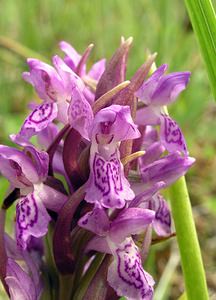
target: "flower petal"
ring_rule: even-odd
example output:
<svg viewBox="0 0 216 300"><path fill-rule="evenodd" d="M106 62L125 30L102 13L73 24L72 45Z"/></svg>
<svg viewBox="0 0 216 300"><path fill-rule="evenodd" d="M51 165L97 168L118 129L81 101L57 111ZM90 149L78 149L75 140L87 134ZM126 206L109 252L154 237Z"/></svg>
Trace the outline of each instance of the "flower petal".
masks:
<svg viewBox="0 0 216 300"><path fill-rule="evenodd" d="M47 232L48 228L48 224L50 220L50 217L47 212L41 200L36 193L29 193L26 197L20 198L16 208L16 237L19 247L26 249L28 240L29 240L30 236L39 237L44 236Z"/></svg>
<svg viewBox="0 0 216 300"><path fill-rule="evenodd" d="M33 85L40 98L45 101L55 101L60 98L62 93L63 93L64 88L60 77L54 68L47 64L42 62L42 61L35 59L29 58L27 61L28 64L30 69L30 73L26 73L26 71L23 75L23 79L27 81Z"/></svg>
<svg viewBox="0 0 216 300"><path fill-rule="evenodd" d="M85 200L88 202L94 203L107 208L121 208L125 206L125 201L133 199L134 195L133 191L130 189L130 185L124 175L123 165L121 164L118 151L110 155L110 157L105 159L105 158L97 153L91 154L90 169L91 167L90 176L87 184Z"/></svg>
<svg viewBox="0 0 216 300"><path fill-rule="evenodd" d="M38 184L35 184L34 186L34 190L43 203L43 204L46 208L56 212L59 212L68 198L66 195L49 186L42 183Z"/></svg>
<svg viewBox="0 0 216 300"><path fill-rule="evenodd" d="M178 151L182 152L186 155L188 155L188 153L186 143L183 135L181 131L181 130L176 122L168 116L162 114L160 118L161 122L161 127L160 132L161 142L164 146L169 152L173 152Z"/></svg>
<svg viewBox="0 0 216 300"><path fill-rule="evenodd" d="M68 100L72 99L71 98L71 93L74 87L76 87L81 91L83 91L85 87L85 86L81 78L71 69L65 63L59 56L55 55L52 60L53 60L53 63L59 74L64 84L64 97L61 97L61 99Z"/></svg>
<svg viewBox="0 0 216 300"><path fill-rule="evenodd" d="M148 200L152 198L154 194L155 194L161 189L165 187L165 183L162 181L158 182L157 182L150 187L146 189L145 190L145 191L140 193L130 202L129 207L137 207L141 205L143 203L148 202ZM149 208L148 205L144 205L146 206L141 206L144 208Z"/></svg>
<svg viewBox="0 0 216 300"><path fill-rule="evenodd" d="M120 243L127 237L131 235L138 234L144 231L147 225L151 223L154 220L155 214L152 210L140 208L126 208L123 212L119 214L115 220L111 223L109 234L110 239L115 243Z"/></svg>
<svg viewBox="0 0 216 300"><path fill-rule="evenodd" d="M182 156L179 152L175 152L175 153L170 154L156 161L145 167L140 169L140 172L142 176L144 183L154 184L161 181L164 181L166 187L167 186L171 184L176 181L179 177L183 176L192 165L194 163L195 159L191 157L186 157Z"/></svg>
<svg viewBox="0 0 216 300"><path fill-rule="evenodd" d="M161 106L169 104L175 101L178 96L186 87L189 81L190 77L190 72L177 72L175 73L171 73L161 77L157 86L157 87L152 95L151 100L151 104L155 106Z"/></svg>
<svg viewBox="0 0 216 300"><path fill-rule="evenodd" d="M165 65L162 65L150 76L148 80L144 81L144 82L135 95L142 101L147 105L151 104L151 99L154 92L157 86L160 79L166 70L168 66L164 64Z"/></svg>
<svg viewBox="0 0 216 300"><path fill-rule="evenodd" d="M0 145L0 171L15 187L19 188L23 188L27 186L31 186L32 183L38 182L39 178L37 171L34 166L31 160L21 151L17 149L10 147L2 145Z"/></svg>
<svg viewBox="0 0 216 300"><path fill-rule="evenodd" d="M54 139L57 135L59 131L59 128L53 123L49 123L42 131L38 132L37 137L38 142L39 144L44 150L48 148L53 141Z"/></svg>
<svg viewBox="0 0 216 300"><path fill-rule="evenodd" d="M140 299L148 300L152 299L153 295L153 289L154 281L152 277L148 273L143 270L142 265L141 259L139 254L138 249L131 238L127 238L123 243L117 246L111 242L109 242L110 247L114 256L114 260L111 264L108 270L108 276L107 278L110 285L116 292L118 296L125 296L129 300L142 300Z"/></svg>
<svg viewBox="0 0 216 300"><path fill-rule="evenodd" d="M161 154L166 150L160 142L154 142L146 149L146 153L137 160L139 161L139 165L142 169L142 167L151 163L160 158Z"/></svg>
<svg viewBox="0 0 216 300"><path fill-rule="evenodd" d="M62 41L59 43L60 49L67 55L64 58L64 62L74 71L76 71L76 68L81 58L81 55L68 43L64 41Z"/></svg>
<svg viewBox="0 0 216 300"><path fill-rule="evenodd" d="M17 144L23 145L23 143L19 141L23 140L21 139L27 140L31 138L34 135L46 128L57 116L58 111L57 104L52 102L50 103L45 103L41 105L34 109L31 113L25 120L21 128L20 132L16 135L12 135L11 137L13 141L19 143Z"/></svg>
<svg viewBox="0 0 216 300"><path fill-rule="evenodd" d="M140 133L136 124L133 122L129 106L113 105L105 108L99 111L96 115L94 121L93 134L108 134L113 137L112 141L121 141L129 139L134 139L140 137Z"/></svg>
<svg viewBox="0 0 216 300"><path fill-rule="evenodd" d="M36 150L36 148L32 146L27 146L26 148L25 146L25 151L26 155L30 157L33 165L34 165L35 168L39 177L38 181L44 181L46 178L48 174L49 158L49 157L48 153L44 151ZM32 183L36 183L38 182L34 182Z"/></svg>
<svg viewBox="0 0 216 300"><path fill-rule="evenodd" d="M158 125L160 123L160 119L151 106L148 106L137 110L136 115L135 123L138 125Z"/></svg>
<svg viewBox="0 0 216 300"><path fill-rule="evenodd" d="M171 234L171 215L170 210L166 201L160 194L156 194L151 201L151 210L152 208L155 212L155 218L153 222L153 227L158 235L161 236L166 236Z"/></svg>
<svg viewBox="0 0 216 300"><path fill-rule="evenodd" d="M88 253L90 251L95 251L103 253L112 254L112 253L109 247L107 242L107 238L105 237L98 236L94 236L88 243L85 249L85 253Z"/></svg>
<svg viewBox="0 0 216 300"><path fill-rule="evenodd" d="M144 133L142 146L144 147L144 151L145 150L151 145L155 142L157 142L159 140L159 136L157 130L152 126L147 126L145 127L145 131Z"/></svg>
<svg viewBox="0 0 216 300"><path fill-rule="evenodd" d="M91 129L93 121L93 112L91 106L82 94L77 88L74 88L72 94L72 98L69 107L68 111L69 121L70 125L76 129L84 138L89 140L89 132Z"/></svg>
<svg viewBox="0 0 216 300"><path fill-rule="evenodd" d="M108 231L110 226L108 217L104 209L97 207L96 207L92 210L94 211L89 212L86 214L79 220L78 225L81 227L93 232L94 233L101 236L106 235Z"/></svg>

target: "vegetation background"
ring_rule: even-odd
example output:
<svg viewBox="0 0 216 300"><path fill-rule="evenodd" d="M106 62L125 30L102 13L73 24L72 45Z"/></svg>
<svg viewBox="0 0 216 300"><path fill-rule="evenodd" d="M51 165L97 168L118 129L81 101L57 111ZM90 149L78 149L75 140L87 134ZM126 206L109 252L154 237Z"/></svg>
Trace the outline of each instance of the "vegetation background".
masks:
<svg viewBox="0 0 216 300"><path fill-rule="evenodd" d="M191 156L195 157L197 162L187 176L190 194L205 266L211 298L216 300L216 229L215 225L216 209L216 179L215 175L216 165L215 149L216 145L216 107L211 93L207 75L200 53L183 1L173 0L157 0L153 1L145 0L93 0L89 1L69 0L16 0L0 0L0 143L11 144L7 136L18 131L27 112L27 103L36 97L32 88L22 80L21 73L27 69L25 58L31 56L33 51L48 59L56 53L60 53L58 46L58 41L65 40L71 43L81 54L87 45L93 42L96 46L90 58L90 63L102 57L110 58L112 54L118 46L122 35L126 37L134 36L134 44L129 56L128 73L128 80L145 58L147 48L152 52L158 52L157 65L168 63L170 72L190 70L192 74L189 86L176 103L170 107L170 113L179 123L186 137ZM146 267L154 276L157 282L155 300L164 299L176 299L180 296L184 289L178 254L174 240L153 246ZM0 200L1 202L8 187L6 180L0 177ZM0 299L7 299L2 292ZM15 41L25 47L19 47ZM9 231L12 225L8 222ZM216 7L216 0L212 3ZM12 219L13 210L10 213Z"/></svg>

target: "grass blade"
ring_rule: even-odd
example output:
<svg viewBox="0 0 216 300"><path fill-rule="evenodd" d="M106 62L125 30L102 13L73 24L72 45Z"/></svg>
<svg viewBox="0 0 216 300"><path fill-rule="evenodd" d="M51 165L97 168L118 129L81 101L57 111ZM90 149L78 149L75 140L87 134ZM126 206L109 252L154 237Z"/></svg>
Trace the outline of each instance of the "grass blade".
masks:
<svg viewBox="0 0 216 300"><path fill-rule="evenodd" d="M215 66L216 56L216 18L214 9L211 0L185 0L185 2L187 9L193 28L198 40L201 50L202 55L206 65L210 82L215 100L216 100L216 70Z"/></svg>

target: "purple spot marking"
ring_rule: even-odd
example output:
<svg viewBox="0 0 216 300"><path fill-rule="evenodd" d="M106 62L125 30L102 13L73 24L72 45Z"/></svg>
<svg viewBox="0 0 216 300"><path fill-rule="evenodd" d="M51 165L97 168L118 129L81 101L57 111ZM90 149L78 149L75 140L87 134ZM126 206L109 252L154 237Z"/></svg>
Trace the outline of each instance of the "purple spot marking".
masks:
<svg viewBox="0 0 216 300"><path fill-rule="evenodd" d="M164 118L164 122L165 138L167 143L176 143L180 145L181 147L184 144L182 134L179 128L177 123L173 120L167 116L163 116Z"/></svg>
<svg viewBox="0 0 216 300"><path fill-rule="evenodd" d="M29 124L29 122L34 122L32 123L38 124L47 121L52 114L53 110L53 104L51 103L46 103L44 104L43 104L34 110L27 121L27 124Z"/></svg>
<svg viewBox="0 0 216 300"><path fill-rule="evenodd" d="M19 234L19 239L21 239L25 230L28 230L29 227L33 227L36 222L37 222L38 218L38 208L36 204L36 201L32 193L24 198L17 204L16 213L16 217L18 226L20 231Z"/></svg>
<svg viewBox="0 0 216 300"><path fill-rule="evenodd" d="M160 201L161 196L159 195L157 196L159 199L158 203L159 205L156 211L155 218L159 220L163 223L170 227L171 225L171 218L169 210L165 207L165 203L162 199L162 201Z"/></svg>
<svg viewBox="0 0 216 300"><path fill-rule="evenodd" d="M116 158L116 153L115 153L111 155L111 159L107 161L103 159L104 158L97 153L96 152L93 164L95 186L102 192L103 196L106 196L110 194L111 190L111 186L112 186L116 194L123 190L121 176L121 168L120 163Z"/></svg>
<svg viewBox="0 0 216 300"><path fill-rule="evenodd" d="M134 252L133 245L129 244L125 244L124 249L117 249L116 254L117 252L118 264L118 273L120 278L126 283L130 286L133 286L135 289L140 290L141 295L144 300L144 297L149 295L152 294L152 288L149 284L144 271L142 267L142 264L140 256L138 252L132 253Z"/></svg>

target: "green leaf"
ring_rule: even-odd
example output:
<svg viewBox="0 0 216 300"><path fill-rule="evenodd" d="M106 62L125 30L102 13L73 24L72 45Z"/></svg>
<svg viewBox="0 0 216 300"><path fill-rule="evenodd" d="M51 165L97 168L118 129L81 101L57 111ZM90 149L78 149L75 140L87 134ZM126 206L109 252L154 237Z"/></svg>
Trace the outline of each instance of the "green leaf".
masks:
<svg viewBox="0 0 216 300"><path fill-rule="evenodd" d="M206 65L210 82L215 100L216 100L216 70L215 66L216 56L216 18L214 9L211 0L185 0L186 5L188 12L193 28L198 40L201 50L202 55Z"/></svg>
<svg viewBox="0 0 216 300"><path fill-rule="evenodd" d="M186 183L184 177L180 177L169 189L170 195L170 201L172 212L173 219L175 224L177 239L180 252L181 259L181 263L183 272L185 284L185 289L186 295L188 300L193 300L197 299L202 300L209 300L208 292L205 275L200 248L192 213L192 210L188 192Z"/></svg>

